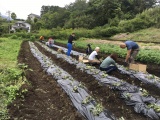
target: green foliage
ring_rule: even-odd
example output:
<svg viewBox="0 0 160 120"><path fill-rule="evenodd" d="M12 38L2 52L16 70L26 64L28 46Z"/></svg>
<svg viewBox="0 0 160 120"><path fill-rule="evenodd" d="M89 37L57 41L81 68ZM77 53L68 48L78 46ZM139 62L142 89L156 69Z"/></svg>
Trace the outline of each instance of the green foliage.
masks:
<svg viewBox="0 0 160 120"><path fill-rule="evenodd" d="M49 37L52 33L52 31L50 30L44 29L40 29L38 35L41 36L41 35L45 37L43 38Z"/></svg>
<svg viewBox="0 0 160 120"><path fill-rule="evenodd" d="M42 6L41 9L41 20L40 20L44 29L50 29L59 27L64 28L73 28L71 29L83 28L92 29L99 26L103 26L106 24L111 24L109 25L114 26L118 25L119 20L131 19L135 17L137 13L138 14L142 12L147 9L152 8L155 3L156 0L107 0L89 0L87 3L87 0L76 0L76 1L65 6L64 8L56 6Z"/></svg>
<svg viewBox="0 0 160 120"><path fill-rule="evenodd" d="M116 27L112 26L114 27L109 27L101 30L99 33L102 37L111 37L111 36L120 32L120 29Z"/></svg>
<svg viewBox="0 0 160 120"><path fill-rule="evenodd" d="M1 120L5 120L9 119L7 105L11 103L16 97L17 95L21 97L23 97L21 93L19 94L18 92L21 85L25 83L24 80L25 82L24 78L22 81L22 70L21 70L16 66L17 62L17 57L19 52L20 46L20 45L22 41L13 39L5 38L0 38L0 74L0 97L1 95L0 104L0 118ZM24 89L24 90L21 92L24 93L28 91Z"/></svg>
<svg viewBox="0 0 160 120"><path fill-rule="evenodd" d="M15 20L17 16L16 15L14 12L12 13L11 14L11 18Z"/></svg>
<svg viewBox="0 0 160 120"><path fill-rule="evenodd" d="M35 40L35 36L33 35L31 36L30 37L31 42L32 41Z"/></svg>
<svg viewBox="0 0 160 120"><path fill-rule="evenodd" d="M6 86L5 93L8 97L7 101L6 99L7 104L11 103L14 99L15 101L15 99L18 94L19 93L17 93L19 88L20 87L11 85L7 87Z"/></svg>
<svg viewBox="0 0 160 120"><path fill-rule="evenodd" d="M31 38L32 39L31 35L32 36L36 36L35 37L35 38L39 38L39 36L40 35L31 33L21 32L15 32L17 33L7 34L1 35L4 37L10 37L12 39L17 39L22 40L20 39L25 39L29 40ZM33 38L34 38L34 37L33 37Z"/></svg>
<svg viewBox="0 0 160 120"><path fill-rule="evenodd" d="M4 75L1 77L1 81L5 82L3 81L7 82L5 81L9 82L12 82L12 80L18 80L21 76L21 71L19 70L16 69L18 68L8 68L4 70L3 69L1 73Z"/></svg>
<svg viewBox="0 0 160 120"><path fill-rule="evenodd" d="M102 104L97 104L93 109L92 107L90 111L93 113L94 116L99 116L100 113L103 112L104 108L103 108Z"/></svg>
<svg viewBox="0 0 160 120"><path fill-rule="evenodd" d="M9 38L13 39L17 39L17 35L13 35Z"/></svg>
<svg viewBox="0 0 160 120"><path fill-rule="evenodd" d="M159 20L160 16L160 8L158 7L154 8L153 8L146 10L140 14L137 15L134 19L128 20L121 20L118 26L119 27L121 28L123 32L132 32L142 29L148 28L152 26L159 26L160 18Z"/></svg>
<svg viewBox="0 0 160 120"><path fill-rule="evenodd" d="M140 51L137 56L136 59L137 60L141 62L147 63L151 63L160 64L160 54L159 50L150 49L150 50L143 49L141 50ZM96 46L99 46L100 47L100 51L103 53L108 54L117 53L119 57L124 58L125 58L127 51L126 49L121 49L119 46L111 44L107 44L97 43L97 42L95 43L93 42L91 43L92 45L93 50ZM86 45L89 43L86 42L87 38L86 40L82 39L83 40L77 40L76 43L76 47L83 49L86 49ZM66 42L67 41L63 41L57 40L57 42L60 42L65 44Z"/></svg>

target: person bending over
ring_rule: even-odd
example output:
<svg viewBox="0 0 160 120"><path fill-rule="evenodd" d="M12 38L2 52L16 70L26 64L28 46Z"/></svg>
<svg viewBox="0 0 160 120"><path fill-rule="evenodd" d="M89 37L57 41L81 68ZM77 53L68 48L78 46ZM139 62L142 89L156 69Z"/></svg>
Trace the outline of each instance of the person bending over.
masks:
<svg viewBox="0 0 160 120"><path fill-rule="evenodd" d="M97 46L94 51L90 54L88 58L89 62L89 63L96 64L100 64L100 62L99 58L98 53L100 50L99 46L98 48Z"/></svg>
<svg viewBox="0 0 160 120"><path fill-rule="evenodd" d="M114 71L118 69L116 65L116 62L115 62L117 58L117 54L111 54L111 55L104 59L102 63L100 65L100 70L102 71L106 71L107 74L112 73L110 72Z"/></svg>
<svg viewBox="0 0 160 120"><path fill-rule="evenodd" d="M135 61L134 60L136 57L139 51L139 47L137 43L133 41L129 40L124 43L122 43L121 42L120 47L123 49L127 48L127 54L125 60L125 64L134 63Z"/></svg>

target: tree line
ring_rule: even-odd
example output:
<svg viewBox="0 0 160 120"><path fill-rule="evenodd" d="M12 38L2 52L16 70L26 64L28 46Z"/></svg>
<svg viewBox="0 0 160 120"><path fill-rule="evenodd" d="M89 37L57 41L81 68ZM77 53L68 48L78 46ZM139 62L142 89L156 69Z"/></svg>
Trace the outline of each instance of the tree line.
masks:
<svg viewBox="0 0 160 120"><path fill-rule="evenodd" d="M41 9L41 19L37 21L38 20L36 20L34 25L35 29L45 28L46 29L50 29L59 27L64 28L73 28L71 29L78 28L83 28L92 29L99 26L109 25L110 26L115 26L121 20L128 20L133 18L138 14L149 8L154 7L154 6L157 2L157 0L88 0L90 1L84 0L76 0L76 1L64 7L54 6L42 6Z"/></svg>

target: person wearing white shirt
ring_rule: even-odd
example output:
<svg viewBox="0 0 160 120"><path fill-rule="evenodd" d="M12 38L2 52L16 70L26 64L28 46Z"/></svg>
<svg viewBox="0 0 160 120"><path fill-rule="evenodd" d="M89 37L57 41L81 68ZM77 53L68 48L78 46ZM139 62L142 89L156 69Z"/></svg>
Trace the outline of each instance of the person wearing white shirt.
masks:
<svg viewBox="0 0 160 120"><path fill-rule="evenodd" d="M98 53L100 50L99 46L98 48L97 46L94 51L90 54L88 59L89 61L89 63L93 63L100 64L100 60L99 59Z"/></svg>

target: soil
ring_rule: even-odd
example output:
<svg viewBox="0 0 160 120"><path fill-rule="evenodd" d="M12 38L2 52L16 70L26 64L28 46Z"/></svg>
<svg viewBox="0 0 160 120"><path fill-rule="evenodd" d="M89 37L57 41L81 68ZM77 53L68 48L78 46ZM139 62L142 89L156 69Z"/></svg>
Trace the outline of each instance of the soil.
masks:
<svg viewBox="0 0 160 120"><path fill-rule="evenodd" d="M88 73L83 72L78 69L77 70L75 65L72 65L60 58L58 58L54 55L47 51L38 44L36 42L35 44L42 53L43 54L50 57L54 63L72 75L72 77L80 82L82 82L87 87L88 91L97 101L102 103L105 108L106 108L112 113L117 117L115 118L119 118L122 116L127 120L133 120L137 119L140 120L144 120L148 119L149 120L149 118L147 118L141 114L139 114L135 113L133 107L129 106L126 105L124 100L120 98L119 92L118 91L110 90L112 89L108 86L104 86L99 83L98 82L93 76L86 74ZM56 50L55 47L54 49Z"/></svg>
<svg viewBox="0 0 160 120"><path fill-rule="evenodd" d="M40 64L35 57L31 54L28 42L23 42L21 46L21 49L19 53L18 59L19 63L24 63L28 65L33 71L27 71L26 73L26 77L30 84L25 84L22 86L20 91L25 90L23 89L28 89L28 93L24 94L24 98L21 96L17 97L17 98L12 104L8 106L10 117L11 120L62 120L84 120L83 116L80 115L77 111L75 107L73 106L71 101L67 94L65 93L57 83L55 79L51 78L53 77L48 75L42 69Z"/></svg>
<svg viewBox="0 0 160 120"><path fill-rule="evenodd" d="M137 61L135 61L142 64L146 64L147 66L147 72L151 74L153 74L159 77L160 77L160 65L158 64L148 63ZM73 46L73 50L84 53L86 52L85 49L81 49L74 47ZM123 65L124 65L124 59L122 58L118 58L117 61L118 64ZM104 58L108 56L108 55L103 53L99 53L99 56ZM65 45L61 43L57 43L57 42L54 44L62 46L66 48L66 45Z"/></svg>
<svg viewBox="0 0 160 120"><path fill-rule="evenodd" d="M24 98L18 97L12 104L8 106L11 119L25 120L84 120L84 117L79 114L76 109L72 104L70 99L57 83L55 79L45 73L41 67L40 63L33 56L30 50L28 42L23 42L21 48L18 59L19 63L24 63L28 65L33 71L26 71L26 77L30 84L23 85L20 91L24 89L28 89L28 93L24 94ZM113 90L108 86L104 86L99 83L94 77L88 74L77 69L75 65L71 65L62 59L57 57L44 49L39 44L35 43L39 50L45 55L51 58L54 63L66 71L73 76L73 78L84 84L87 88L89 93L99 102L107 109L112 113L113 113L116 118L119 118L123 116L126 120L149 120L151 119L141 114L135 113L133 106L127 106L124 100L120 98L119 92ZM150 87L147 86L136 81L139 80L131 79L129 76L120 74L117 72L110 74L117 77L118 77L132 84L146 88L150 94L155 96L159 96L159 93L154 90L152 86ZM74 48L74 50L81 52L86 52L80 49ZM100 54L105 57L108 55ZM78 60L78 56L71 56L77 58ZM66 47L62 43L61 46ZM52 48L56 51L58 49Z"/></svg>
<svg viewBox="0 0 160 120"><path fill-rule="evenodd" d="M160 99L160 92L158 92L156 91L160 89L158 88L154 85L148 84L142 82L136 78L132 78L128 75L122 74L117 71L115 71L110 74L110 75L114 77L118 78L127 82L133 85L135 85L142 88L147 90L149 94L158 99ZM73 48L77 51L82 52L82 50L77 48ZM121 64L124 64L122 63L121 63L121 59L119 57L118 59L118 63ZM105 58L106 56L107 58L107 55L101 54L100 55L100 56ZM77 59L78 61L78 56L70 55L73 57ZM152 68L149 68L151 69L147 71L152 71L153 73ZM53 49L57 51L57 48L51 48ZM94 66L97 68L99 68L99 65L96 65L98 66ZM57 44L62 46L64 44Z"/></svg>

